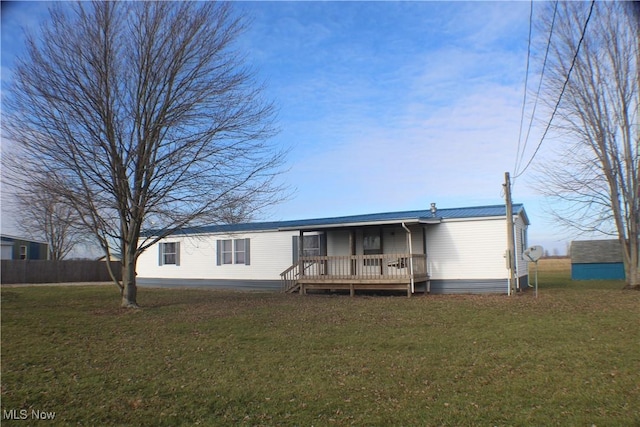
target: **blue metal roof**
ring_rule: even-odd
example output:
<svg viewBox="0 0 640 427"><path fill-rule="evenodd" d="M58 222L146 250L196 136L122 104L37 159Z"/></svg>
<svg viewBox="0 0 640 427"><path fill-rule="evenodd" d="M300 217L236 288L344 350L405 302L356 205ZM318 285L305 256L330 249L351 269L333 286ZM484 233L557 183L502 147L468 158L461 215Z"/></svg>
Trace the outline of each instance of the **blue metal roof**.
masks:
<svg viewBox="0 0 640 427"><path fill-rule="evenodd" d="M256 222L205 226L182 229L173 234L225 233L278 230L308 229L314 228L318 229L352 225L381 224L397 222L408 222L412 221L424 223L437 223L443 220L505 216L505 205L454 208L444 209L438 208L434 217L429 209L421 210L394 212L367 214L325 218L264 222ZM514 215L522 214L526 223L530 224L522 204L514 204L512 210Z"/></svg>
<svg viewBox="0 0 640 427"><path fill-rule="evenodd" d="M33 243L40 244L49 244L46 242L44 242L30 239L26 238L18 237L5 234L1 234L0 237L0 241L9 242L16 242L16 241Z"/></svg>

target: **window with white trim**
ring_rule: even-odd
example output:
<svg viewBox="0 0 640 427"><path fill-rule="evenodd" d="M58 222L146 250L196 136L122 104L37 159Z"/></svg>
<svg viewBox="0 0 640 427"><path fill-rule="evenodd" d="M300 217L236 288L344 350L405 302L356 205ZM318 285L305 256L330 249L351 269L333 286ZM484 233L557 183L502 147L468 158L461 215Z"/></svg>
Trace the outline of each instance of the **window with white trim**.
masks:
<svg viewBox="0 0 640 427"><path fill-rule="evenodd" d="M26 260L28 257L28 250L27 246L23 245L20 247L19 259L22 260Z"/></svg>

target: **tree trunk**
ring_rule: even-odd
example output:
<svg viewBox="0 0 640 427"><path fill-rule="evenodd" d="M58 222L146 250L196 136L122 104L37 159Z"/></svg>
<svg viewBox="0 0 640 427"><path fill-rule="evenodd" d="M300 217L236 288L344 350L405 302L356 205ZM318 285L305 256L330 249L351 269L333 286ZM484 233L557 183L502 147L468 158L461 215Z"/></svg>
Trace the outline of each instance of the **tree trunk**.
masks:
<svg viewBox="0 0 640 427"><path fill-rule="evenodd" d="M123 256L122 273L122 298L121 307L126 308L139 308L136 298L137 298L137 291L135 265L135 257L130 254L125 253Z"/></svg>
<svg viewBox="0 0 640 427"><path fill-rule="evenodd" d="M638 270L638 266L637 263L628 263L630 264L625 263L626 284L624 289L639 290L640 292L640 274Z"/></svg>
<svg viewBox="0 0 640 427"><path fill-rule="evenodd" d="M639 243L637 227L633 227L636 220L635 214L630 221L629 234L629 239L619 239L622 250L625 278L626 283L624 289L629 289L640 290L640 275L638 263L640 259L639 252Z"/></svg>

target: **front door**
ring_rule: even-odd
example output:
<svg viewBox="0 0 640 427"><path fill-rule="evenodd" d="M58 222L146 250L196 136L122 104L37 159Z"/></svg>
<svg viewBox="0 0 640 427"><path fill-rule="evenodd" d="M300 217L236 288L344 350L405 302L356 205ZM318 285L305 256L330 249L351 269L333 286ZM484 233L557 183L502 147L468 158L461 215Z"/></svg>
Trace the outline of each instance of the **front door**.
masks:
<svg viewBox="0 0 640 427"><path fill-rule="evenodd" d="M382 228L366 228L363 232L363 254L367 256L363 261L362 270L362 274L365 276L381 275L383 271L384 265L383 267L382 257L372 257L372 255L380 255L383 253L382 236Z"/></svg>

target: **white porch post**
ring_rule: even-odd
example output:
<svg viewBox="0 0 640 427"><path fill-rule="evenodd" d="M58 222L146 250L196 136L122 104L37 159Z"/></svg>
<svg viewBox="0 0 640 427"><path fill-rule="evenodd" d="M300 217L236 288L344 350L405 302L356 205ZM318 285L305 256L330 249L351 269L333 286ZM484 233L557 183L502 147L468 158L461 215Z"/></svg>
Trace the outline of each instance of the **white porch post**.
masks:
<svg viewBox="0 0 640 427"><path fill-rule="evenodd" d="M304 234L303 230L299 230L298 252L299 274L300 277L304 276L304 262L302 258L304 253L303 247L304 243Z"/></svg>
<svg viewBox="0 0 640 427"><path fill-rule="evenodd" d="M409 259L410 277L410 281L411 291L412 295L415 291L414 284L414 278L413 259L412 242L411 233L410 229L406 226L404 222L400 223L404 229L405 229L407 233L409 253Z"/></svg>

